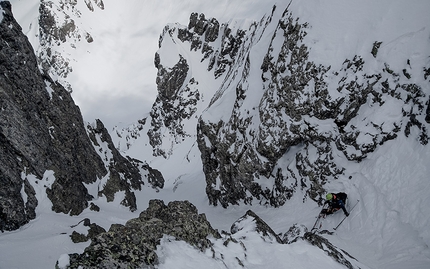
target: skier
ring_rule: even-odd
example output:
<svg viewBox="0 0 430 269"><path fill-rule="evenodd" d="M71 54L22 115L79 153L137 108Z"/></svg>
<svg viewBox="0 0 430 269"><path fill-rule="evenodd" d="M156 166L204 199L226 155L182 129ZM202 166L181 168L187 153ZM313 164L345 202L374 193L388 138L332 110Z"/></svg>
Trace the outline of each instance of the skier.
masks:
<svg viewBox="0 0 430 269"><path fill-rule="evenodd" d="M328 193L326 196L327 202L326 200L325 204L328 204L328 208L322 210L321 213L324 217L327 215L329 215L334 213L340 209L342 209L345 215L349 217L349 214L346 209L345 206L346 201L347 197L347 194L346 194L342 192L338 193Z"/></svg>

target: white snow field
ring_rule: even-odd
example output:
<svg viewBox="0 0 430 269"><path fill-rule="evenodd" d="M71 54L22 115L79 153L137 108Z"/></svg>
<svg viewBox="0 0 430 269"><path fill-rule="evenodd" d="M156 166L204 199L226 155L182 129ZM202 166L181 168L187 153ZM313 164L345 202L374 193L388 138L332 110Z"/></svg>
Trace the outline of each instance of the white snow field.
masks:
<svg viewBox="0 0 430 269"><path fill-rule="evenodd" d="M77 23L94 37L94 43L79 43L74 47L64 48L72 61L73 72L66 78L73 88L72 96L81 109L85 120L90 122L99 117L110 129L121 122L125 126L141 118L149 112L156 95L154 55L158 48L158 39L165 25L177 22L187 26L190 12L202 12L208 17L217 18L219 22L235 22L244 24L261 19L275 3L283 10L291 1L259 0L246 1L234 0L230 1L188 0L180 1L156 0L132 0L124 1L104 0L105 10L97 10L90 14L84 7L81 18L76 19ZM350 162L338 155L339 165L346 168L345 174L341 179L328 183L325 188L333 192L348 192L350 204L359 199L359 204L334 234L324 236L331 242L357 259L357 267L377 269L430 269L430 149L417 141L412 127L412 134L407 138L402 133L394 140L386 142L360 163ZM37 218L17 231L0 233L0 269L54 268L55 264L67 265L67 253L81 253L90 242L74 244L68 236L74 231L85 233L87 228L81 225L70 228L86 217L108 230L111 224L121 223L138 216L147 206L150 199L163 199L165 203L175 200L189 200L206 216L215 229L230 231L231 225L250 208L278 233L284 233L295 223L311 228L321 208L311 201L303 202L300 192L279 209L257 205L241 205L225 208L209 206L205 191L205 182L198 148L191 139L173 148L174 153L167 159L152 157L147 137L140 137L123 153L134 158L145 160L153 167L160 170L166 180L164 189L156 192L149 186L136 194L138 210L134 213L119 204L120 198L108 204L103 196L94 201L101 209L99 213L87 210L77 217L51 212L51 203L46 196L44 185L32 182L38 197ZM412 66L430 66L430 0L292 0L290 11L302 22L308 22L311 27L305 39L306 44L311 44L310 59L337 70L346 58L352 59L356 55L366 55L367 71L377 70L386 62L394 69L402 69L407 59L413 59ZM186 244L165 236L157 251L161 262L158 268L345 268L320 250L303 241L288 245L262 240L250 227L234 235L242 238L247 247L246 253L235 245L224 246L221 241L213 240L216 253L225 257L212 258L212 252L203 253ZM37 51L37 27L38 0L12 0L14 14ZM359 110L363 117L371 117L376 122L392 121L400 116L398 104L394 103L387 106L385 111ZM341 212L324 220L323 227L329 229L335 227L344 216ZM369 52L374 41L383 41L376 60ZM55 175L47 171L44 180L47 187L54 179ZM418 80L420 84L429 96L430 86L425 80ZM237 256L246 262L243 267L236 261Z"/></svg>

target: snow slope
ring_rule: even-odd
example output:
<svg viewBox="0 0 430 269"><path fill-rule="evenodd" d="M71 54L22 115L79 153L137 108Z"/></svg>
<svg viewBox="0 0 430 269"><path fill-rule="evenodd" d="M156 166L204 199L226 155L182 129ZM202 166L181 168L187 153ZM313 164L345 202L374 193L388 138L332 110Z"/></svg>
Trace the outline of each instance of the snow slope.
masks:
<svg viewBox="0 0 430 269"><path fill-rule="evenodd" d="M423 195L428 186L423 179L430 172L428 168L420 170L414 169L427 163L429 152L425 152L416 143L405 139L400 145L386 145L370 159L354 167L353 180L333 183L332 191L348 191L351 201L358 197L361 202L333 236L325 236L335 245L345 250L363 264L371 268L427 268L430 263L429 238L428 195ZM165 188L158 193L147 187L137 196L140 209L133 214L117 202L107 203L103 197L93 201L102 208L99 213L87 210L79 216L72 217L50 211L51 204L42 188L36 189L39 201L43 201L38 207L38 218L19 230L12 232L6 232L0 235L0 268L52 268L61 255L68 253L81 253L88 243L73 244L68 236L74 231L85 233L88 228L81 225L76 228L70 228L86 217L107 229L114 223L124 224L129 219L137 216L148 204L149 199L156 198L167 201L188 199L199 208L199 212L205 213L213 226L221 230L229 231L231 224L244 214L250 208L267 222L277 233L284 233L295 223L303 224L310 229L320 208L312 203L302 204L301 199L294 199L281 208L268 208L261 206L232 206L227 209L209 206L204 190L203 172L197 172L193 175L169 180ZM344 268L306 243L287 245L280 245L275 242L265 242L253 233L249 232L246 239L248 260L245 268L284 268L285 264L300 268L310 268L321 265L325 268ZM160 268L241 268L235 261L235 257L241 257L245 254L242 248L233 247L225 248L215 241L215 249L226 256L225 261L211 259L210 253L202 253L183 243L164 239L157 253L162 257ZM342 217L341 213L326 220L323 227L329 229L337 224ZM410 194L404 200L399 193L405 190ZM402 171L411 175L407 177L399 176ZM386 174L388 166L393 173ZM387 177L393 178L389 181L382 182ZM400 156L391 161L391 156ZM399 152L410 152L402 156ZM415 154L414 149L422 152ZM172 170L181 168L173 166Z"/></svg>
<svg viewBox="0 0 430 269"><path fill-rule="evenodd" d="M190 12L203 12L209 17L215 17L221 22L237 19L259 20L275 1L250 1L244 6L241 1L132 1L128 4L105 0L105 10L83 15L81 25L90 29L95 42L69 51L75 69L68 78L74 90L73 95L88 121L100 117L110 128L118 122L134 122L148 112L155 95L155 69L153 65L153 54L157 51L158 37L164 26L172 21L187 24ZM331 192L344 191L349 194L350 202L360 199L360 203L335 233L326 237L335 245L345 250L368 268L430 268L430 197L429 193L430 157L429 145L423 146L411 135L408 139L402 134L395 140L388 142L359 163L344 162L340 164L347 168L343 178L326 186ZM196 205L201 213L205 213L214 228L229 231L232 223L251 209L271 226L278 233L285 233L295 222L311 228L320 209L314 202L302 203L301 198L294 198L281 208L268 208L257 205L231 206L227 209L209 206L205 193L205 183L198 148L189 140L172 149L176 152L168 159L154 158L148 148L148 137L141 136L125 154L150 162L151 166L162 171L166 181L165 188L157 193L146 187L137 196L139 208L134 214L117 202L107 203L103 197L94 202L102 208L99 213L87 210L79 216L72 217L51 212L51 206L43 189L34 184L40 202L36 219L17 231L0 234L0 268L52 268L60 257L65 262L63 254L81 252L89 243L73 244L68 236L74 231L85 232L86 227L70 228L86 217L107 229L114 223L123 223L139 214L153 197L167 201L187 199ZM376 69L386 61L394 69L402 69L407 59L411 59L411 65L429 67L430 3L425 0L403 1L374 1L308 0L292 2L290 10L303 22L307 21L312 26L305 41L311 45L311 58L325 65L340 66L344 60L358 54L367 56L366 61L372 61L371 44L376 41L383 42L372 67ZM248 247L245 268L285 268L286 264L295 268L342 268L338 263L305 243L285 245L264 241L245 229L245 242ZM242 268L234 258L244 256L244 250L233 246L226 248L214 240L216 252L225 254L226 259L212 259L212 253L201 253L184 243L164 238L158 252L162 258L159 268ZM38 4L23 5L23 1L15 0L12 3L22 22L28 24L34 20L34 15L25 15ZM392 110L379 114L365 112L379 120L386 120L397 115L396 104L392 104ZM343 217L340 213L324 220L323 228L333 228ZM430 94L429 81L419 80L427 95ZM24 32L32 37L35 33L21 23ZM281 5L287 5L290 1L276 1Z"/></svg>

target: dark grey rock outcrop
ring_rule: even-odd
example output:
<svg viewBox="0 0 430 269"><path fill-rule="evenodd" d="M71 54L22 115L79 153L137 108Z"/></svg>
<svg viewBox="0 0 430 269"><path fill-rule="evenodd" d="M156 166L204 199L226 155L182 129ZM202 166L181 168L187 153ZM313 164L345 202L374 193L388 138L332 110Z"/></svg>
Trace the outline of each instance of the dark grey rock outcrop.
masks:
<svg viewBox="0 0 430 269"><path fill-rule="evenodd" d="M134 193L134 189L140 191L145 183L144 182L143 177L145 177L148 183L154 188L164 188L164 179L161 172L138 160L122 156L119 151L115 148L109 133L100 120L96 120L95 126L87 125L88 134L94 146L98 151L105 163L109 172L107 181L106 182L99 191L98 196L105 196L108 202L113 201L117 192L121 191L125 191L125 196L121 204L130 208L131 212L137 210L136 198ZM103 149L110 151L103 153Z"/></svg>
<svg viewBox="0 0 430 269"><path fill-rule="evenodd" d="M150 143L153 148L153 155L167 158L169 154L166 150L162 148L163 133L166 127L170 131L171 135L175 137L176 142L189 135L183 129L182 121L190 118L196 110L195 107L199 98L199 92L192 89L193 85L197 83L194 80L186 81L187 74L189 66L186 60L181 55L177 64L172 68L164 67L159 61L159 56L157 53L155 59L155 64L158 70L156 84L157 82L157 89L159 93L150 113L151 117L151 127L147 133Z"/></svg>
<svg viewBox="0 0 430 269"><path fill-rule="evenodd" d="M155 251L160 242L161 238L165 235L169 235L175 238L175 240L182 240L203 251L212 245L208 237L220 238L219 233L211 227L204 214L198 214L196 207L187 201L179 201L171 202L166 206L162 200L151 200L147 209L141 213L139 217L128 221L125 225L112 225L108 232L102 233L92 240L91 245L85 249L84 254L70 254L70 263L68 268L149 268L154 265L158 264L158 257Z"/></svg>
<svg viewBox="0 0 430 269"><path fill-rule="evenodd" d="M35 191L26 176L32 174L41 180L46 170L54 171L55 180L46 190L47 196L52 202L54 211L77 215L88 206L88 201L92 199L84 185L93 182L107 173L102 161L93 148L87 135L79 108L75 105L69 93L60 85L54 82L46 75L40 73L32 47L14 19L9 2L0 2L4 12L4 18L0 25L0 146L0 157L2 165L0 167L0 228L6 230L15 230L35 217L35 208L38 202L35 197ZM24 200L22 193L26 194Z"/></svg>
<svg viewBox="0 0 430 269"><path fill-rule="evenodd" d="M88 227L88 231L86 235L75 231L74 230L70 236L71 240L75 243L85 242L89 240L93 239L100 234L106 232L104 228L100 226L95 223L91 223L90 219L86 218L85 218L77 224L70 227L74 228L82 223L83 223L83 226Z"/></svg>
<svg viewBox="0 0 430 269"><path fill-rule="evenodd" d="M427 102L426 116L425 121L430 124L430 97L429 100Z"/></svg>

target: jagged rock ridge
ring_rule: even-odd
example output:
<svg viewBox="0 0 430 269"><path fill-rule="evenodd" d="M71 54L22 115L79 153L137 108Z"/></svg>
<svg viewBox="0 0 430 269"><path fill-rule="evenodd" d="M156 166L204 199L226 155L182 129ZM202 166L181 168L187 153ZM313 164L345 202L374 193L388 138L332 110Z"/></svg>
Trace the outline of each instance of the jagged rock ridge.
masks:
<svg viewBox="0 0 430 269"><path fill-rule="evenodd" d="M272 228L251 210L232 224L230 232L222 231L222 234L212 228L204 214L198 214L197 209L189 201L179 201L171 202L166 206L161 200L151 200L147 209L140 214L139 218L131 219L124 225L113 224L108 231L96 234L90 237L92 241L82 254L69 254L70 261L66 268L155 268L160 262L160 258L157 253L161 253L159 247L162 240L177 240L184 241L200 251L210 253L213 259L224 261L224 266L231 263L222 252L228 252L229 248L237 250L241 248L243 255L235 256L235 263L245 268L246 260L253 258L247 253L248 245L247 237L257 237L269 244L294 244L300 241L305 241L318 248L339 263L350 269L360 268L361 264L346 252L333 245L327 239L320 235L308 232L306 228L295 225L282 237L274 232ZM76 240L87 240L89 236L75 234ZM92 230L99 230L86 219L86 226L92 226ZM217 248L215 244L223 245L222 249Z"/></svg>

